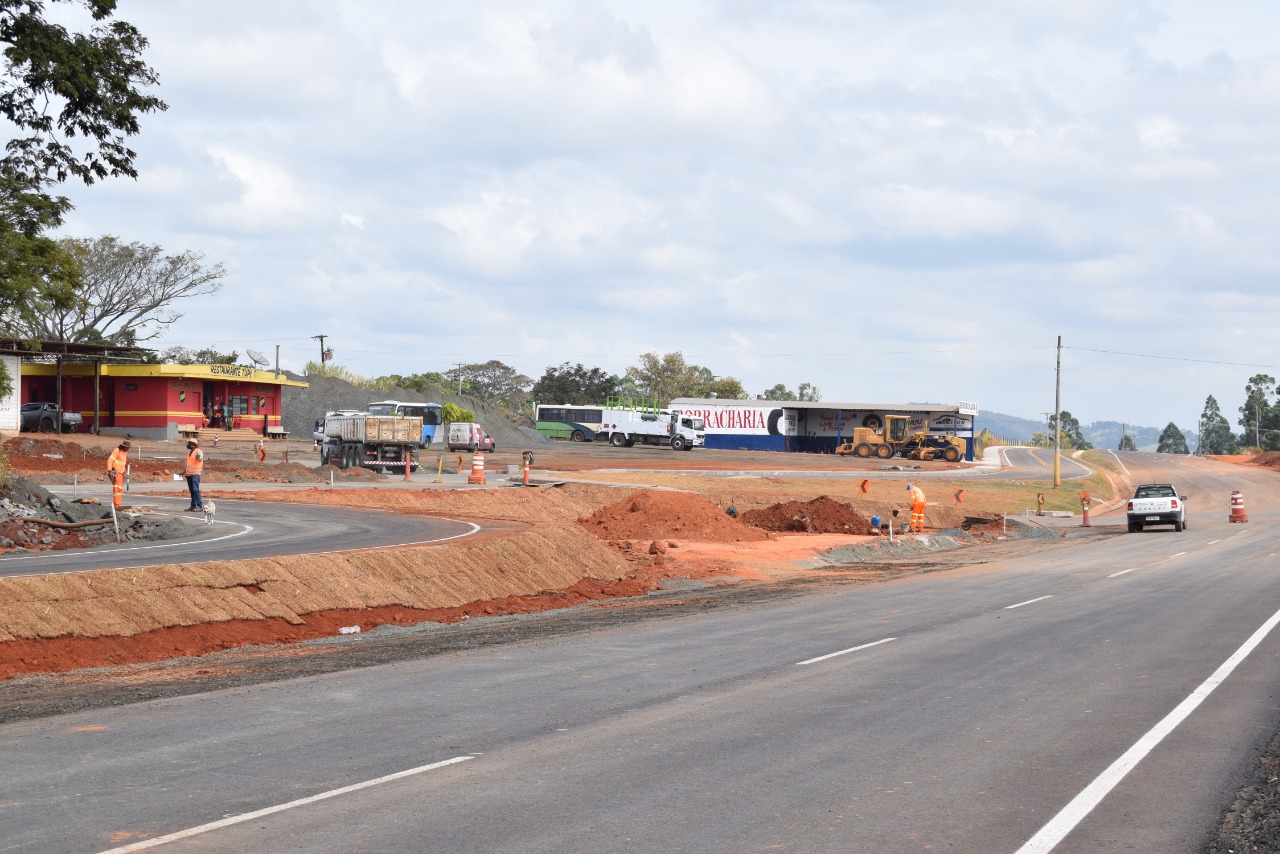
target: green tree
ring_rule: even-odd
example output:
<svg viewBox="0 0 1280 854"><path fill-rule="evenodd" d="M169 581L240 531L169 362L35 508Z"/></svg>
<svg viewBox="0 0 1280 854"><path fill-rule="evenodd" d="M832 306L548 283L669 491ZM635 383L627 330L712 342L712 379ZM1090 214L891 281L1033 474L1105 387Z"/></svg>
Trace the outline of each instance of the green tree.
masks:
<svg viewBox="0 0 1280 854"><path fill-rule="evenodd" d="M1262 437L1261 449L1265 451L1280 451L1280 430L1268 430Z"/></svg>
<svg viewBox="0 0 1280 854"><path fill-rule="evenodd" d="M1240 437L1240 445L1255 446L1260 443L1260 436L1263 431L1280 426L1272 421L1276 416L1268 399L1269 395L1276 390L1276 379L1270 375L1258 374L1249 379L1245 388L1246 398L1239 410L1240 416L1238 423L1244 429Z"/></svg>
<svg viewBox="0 0 1280 854"><path fill-rule="evenodd" d="M1069 411L1063 410L1059 413L1060 433L1060 446L1065 449L1086 450L1090 449L1094 446L1084 438L1079 421Z"/></svg>
<svg viewBox="0 0 1280 854"><path fill-rule="evenodd" d="M1213 395L1208 395L1200 420L1201 430L1199 446L1199 453L1215 455L1235 454L1239 451L1236 438L1227 419L1221 414L1218 403Z"/></svg>
<svg viewBox="0 0 1280 854"><path fill-rule="evenodd" d="M205 267L201 253L189 252L165 256L161 247L137 243L123 244L114 235L94 239L62 239L59 246L77 263L82 278L77 300L71 305L37 304L38 313L28 318L6 317L6 332L17 337L84 343L100 343L132 345L158 337L182 315L171 306L178 300L217 293L226 274L221 264Z"/></svg>
<svg viewBox="0 0 1280 854"><path fill-rule="evenodd" d="M818 388L808 383L801 383L798 388L797 397L798 401L804 401L817 402L821 401L821 394Z"/></svg>
<svg viewBox="0 0 1280 854"><path fill-rule="evenodd" d="M698 397L706 386L708 378L707 369L692 365L688 365L680 352L669 353L662 356L652 352L640 355L640 364L627 368L626 377L631 379L640 397L655 400L659 406L664 406L672 400L681 397Z"/></svg>
<svg viewBox="0 0 1280 854"><path fill-rule="evenodd" d="M393 374L378 378L379 383L385 382L388 388L400 388L414 391L425 395L431 390L443 391L449 389L451 384L448 378L436 371L406 375Z"/></svg>
<svg viewBox="0 0 1280 854"><path fill-rule="evenodd" d="M0 115L7 119L12 134L0 163L0 316L22 316L33 311L26 304L29 298L64 306L73 297L66 291L75 275L55 243L43 235L60 226L72 205L66 197L52 193L53 188L73 177L88 185L108 177L136 177L135 152L126 145L128 138L139 133L140 115L167 108L160 99L141 90L157 83L156 73L140 59L148 41L129 23L112 19L117 0L54 0L83 8L88 14L89 32L72 32L61 24L44 20L45 3L38 0L0 0L0 44L4 44L0 86Z"/></svg>
<svg viewBox="0 0 1280 854"><path fill-rule="evenodd" d="M580 363L573 365L566 362L557 367L548 366L543 375L532 387L533 398L540 403L560 403L576 405L603 404L607 399L618 395L621 390L621 379L598 368L587 368Z"/></svg>
<svg viewBox="0 0 1280 854"><path fill-rule="evenodd" d="M793 401L797 400L796 394L788 389L785 385L780 383L766 390L763 394L764 400L777 401Z"/></svg>
<svg viewBox="0 0 1280 854"><path fill-rule="evenodd" d="M1171 421L1163 431L1160 436L1157 448L1157 453L1190 454L1184 433Z"/></svg>
<svg viewBox="0 0 1280 854"><path fill-rule="evenodd" d="M151 363L170 364L236 364L240 354L236 351L232 351L224 353L212 348L193 350L179 346L175 346L148 357L147 361Z"/></svg>
<svg viewBox="0 0 1280 854"><path fill-rule="evenodd" d="M1120 438L1117 450L1122 451L1135 451L1137 450L1133 436L1124 431Z"/></svg>
<svg viewBox="0 0 1280 854"><path fill-rule="evenodd" d="M445 425L456 422L472 422L476 419L474 413L470 410L461 407L453 403L444 403L441 407L442 424Z"/></svg>
<svg viewBox="0 0 1280 854"><path fill-rule="evenodd" d="M511 411L527 409L529 390L533 383L531 379L498 360L491 360L485 363L465 364L446 372L446 377L453 383L460 383L466 392L492 405L500 405Z"/></svg>

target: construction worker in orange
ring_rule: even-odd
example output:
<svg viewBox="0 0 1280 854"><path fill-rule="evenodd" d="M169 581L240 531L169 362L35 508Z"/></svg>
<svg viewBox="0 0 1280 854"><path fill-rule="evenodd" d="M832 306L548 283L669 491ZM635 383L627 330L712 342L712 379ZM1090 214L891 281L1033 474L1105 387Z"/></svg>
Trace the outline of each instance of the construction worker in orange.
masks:
<svg viewBox="0 0 1280 854"><path fill-rule="evenodd" d="M924 533L924 518L926 503L925 495L921 489L912 483L907 483L911 508L910 532Z"/></svg>
<svg viewBox="0 0 1280 854"><path fill-rule="evenodd" d="M185 512L198 512L203 510L203 505L201 491L201 479L204 462L204 456L198 441L193 439L187 443L188 454L184 473L190 497L190 505Z"/></svg>
<svg viewBox="0 0 1280 854"><path fill-rule="evenodd" d="M128 465L128 452L131 446L130 441L126 440L120 443L116 449L112 451L108 458L106 474L113 487L113 505L118 511L122 506L126 472Z"/></svg>

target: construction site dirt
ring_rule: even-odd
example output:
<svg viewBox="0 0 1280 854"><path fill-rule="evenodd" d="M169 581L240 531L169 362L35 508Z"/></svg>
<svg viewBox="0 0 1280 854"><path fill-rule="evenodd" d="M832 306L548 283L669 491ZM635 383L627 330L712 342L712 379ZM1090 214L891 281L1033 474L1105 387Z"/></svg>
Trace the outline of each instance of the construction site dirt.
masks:
<svg viewBox="0 0 1280 854"><path fill-rule="evenodd" d="M535 534L554 548L589 549L613 570L600 578L580 577L562 586L517 594L479 582L475 599L448 605L385 603L356 608L324 607L298 614L296 603L275 602L288 616L198 620L175 617L164 627L111 636L14 632L14 624L0 624L0 723L313 675L496 645L600 631L637 621L687 619L722 609L748 609L844 587L939 571L957 572L1046 549L1061 549L1107 534L1104 529L1076 531L1071 538L1006 523L998 513L937 502L927 514L930 534L953 540L951 548L925 551L887 549L869 519L906 506L903 484L911 471L878 485L874 495L860 498L846 473L884 468L882 462L816 455L739 452L675 454L671 450L561 445L533 448L539 473L576 473L593 482L527 490L382 489L386 475L320 468L313 448L300 443L271 443L267 463L258 463L247 447L208 449L206 497L333 504L487 521L489 541ZM112 439L87 436L68 440L21 436L3 443L15 471L47 485L99 480ZM1246 786L1226 821L1217 852L1246 840L1276 839L1277 786L1263 775ZM180 447L144 442L132 458L134 487L171 480L180 469ZM236 566L233 580L218 583L249 601L281 596L279 577ZM0 584L0 618L23 605L16 586ZM697 477L710 468L760 473L747 478ZM816 558L871 545L860 557L843 562ZM492 465L521 463L518 448L491 455ZM932 461L909 466L943 473L960 466ZM810 479L788 480L775 474L782 469L814 473ZM346 481L342 491L313 488L332 477ZM180 580L183 595L200 592L190 579ZM483 561L483 542L465 555ZM840 474L845 480L823 480L822 471ZM178 578L182 567L164 567ZM253 483L251 494L236 486Z"/></svg>

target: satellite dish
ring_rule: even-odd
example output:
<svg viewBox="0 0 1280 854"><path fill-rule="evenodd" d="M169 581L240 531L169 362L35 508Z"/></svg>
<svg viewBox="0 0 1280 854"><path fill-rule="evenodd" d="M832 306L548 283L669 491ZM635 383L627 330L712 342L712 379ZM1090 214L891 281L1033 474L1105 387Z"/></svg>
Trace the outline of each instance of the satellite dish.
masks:
<svg viewBox="0 0 1280 854"><path fill-rule="evenodd" d="M246 353L252 361L259 365L264 366L269 365L269 360L256 350L246 348Z"/></svg>

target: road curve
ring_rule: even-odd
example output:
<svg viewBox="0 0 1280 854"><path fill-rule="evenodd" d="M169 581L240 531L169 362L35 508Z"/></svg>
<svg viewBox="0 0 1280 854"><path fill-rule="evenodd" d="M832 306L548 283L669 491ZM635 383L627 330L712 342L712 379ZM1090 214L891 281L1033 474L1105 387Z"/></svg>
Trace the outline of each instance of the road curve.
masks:
<svg viewBox="0 0 1280 854"><path fill-rule="evenodd" d="M192 537L180 540L111 544L95 548L0 556L0 577L10 577L219 560L231 560L433 543L464 537L481 530L479 525L464 521L340 507L217 499L217 513L213 525L203 525L203 516L181 512L187 501L183 496L149 495L136 501L154 509L154 516L177 516L192 526Z"/></svg>

